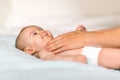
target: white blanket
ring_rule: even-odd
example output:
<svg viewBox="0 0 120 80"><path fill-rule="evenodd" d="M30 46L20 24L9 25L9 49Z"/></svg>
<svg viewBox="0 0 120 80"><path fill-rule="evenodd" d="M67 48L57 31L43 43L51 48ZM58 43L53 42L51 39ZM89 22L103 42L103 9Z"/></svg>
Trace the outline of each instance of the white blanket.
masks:
<svg viewBox="0 0 120 80"><path fill-rule="evenodd" d="M11 35L0 34L0 80L120 80L120 71L116 70L110 70L94 65L77 63L73 62L61 61L43 61L27 54L15 48L15 41L16 35ZM80 21L80 19L68 19L70 18L64 19L49 19L47 22L49 22L50 23L46 23L46 21L40 22L41 18L39 19L37 15L37 18L26 19L26 24L23 24L24 22L21 24L14 25L15 23L15 19L9 21L11 21L9 24L7 23L8 26L3 30L4 29L0 29L5 33L9 33L10 34L12 31L12 34L18 33L17 31L24 25L28 25L32 23L33 25L33 23L38 25L43 23L44 22L45 27L43 26L46 29L51 31L56 35L66 32L74 30L78 24L82 24L86 25L87 29L89 30L105 28L116 26L120 25L120 18L119 16L113 17L109 17L89 19ZM17 19L20 23L19 19ZM20 20L22 21L24 21L24 20ZM37 20L32 20L35 19ZM28 21L30 20L31 22ZM11 23L13 22L14 24Z"/></svg>
<svg viewBox="0 0 120 80"><path fill-rule="evenodd" d="M16 36L12 35L8 35L0 34L0 80L120 80L120 72L116 70L110 70L100 67L93 65L78 63L73 62L59 61L43 61L27 54L15 48L14 43L15 45L15 40Z"/></svg>

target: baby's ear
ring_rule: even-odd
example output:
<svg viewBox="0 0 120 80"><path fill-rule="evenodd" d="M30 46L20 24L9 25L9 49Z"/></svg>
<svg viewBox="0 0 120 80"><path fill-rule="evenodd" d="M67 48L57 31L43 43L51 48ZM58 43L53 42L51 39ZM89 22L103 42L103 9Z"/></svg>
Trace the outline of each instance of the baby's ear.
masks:
<svg viewBox="0 0 120 80"><path fill-rule="evenodd" d="M31 49L33 48L27 47L24 49L24 52L28 53L32 55L35 51L36 50Z"/></svg>

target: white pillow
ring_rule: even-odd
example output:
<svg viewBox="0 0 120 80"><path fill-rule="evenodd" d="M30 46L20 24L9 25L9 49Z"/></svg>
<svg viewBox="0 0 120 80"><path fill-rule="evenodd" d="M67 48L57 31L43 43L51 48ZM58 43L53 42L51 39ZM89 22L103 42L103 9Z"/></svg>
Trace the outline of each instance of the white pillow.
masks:
<svg viewBox="0 0 120 80"><path fill-rule="evenodd" d="M69 17L61 16L63 17L59 16L56 17L56 16L51 17L53 16L49 17L43 17L36 15L11 15L10 17L9 15L7 22L6 20L5 26L3 30L6 30L1 32L11 34L11 32L13 32L12 34L18 34L18 33L22 27L23 28L25 26L33 24L31 25L37 25L45 29L49 30L55 35L60 34L64 32L69 32L67 31L75 30L76 26L76 22L81 20L83 18L81 17Z"/></svg>
<svg viewBox="0 0 120 80"><path fill-rule="evenodd" d="M93 30L107 28L114 27L120 25L120 17L119 15L107 16L91 17L87 18L89 17L66 17L62 16L64 17L59 16L55 17L56 16L52 17L53 16L49 17L42 17L38 15L11 15L10 17L9 15L7 22L6 20L5 26L2 30L3 33L12 34L18 34L21 28L25 27L23 26L34 24L32 25L37 25L43 28L51 31L55 36L60 34L75 30L77 26L81 24L85 25L88 30Z"/></svg>
<svg viewBox="0 0 120 80"><path fill-rule="evenodd" d="M104 16L94 17L86 18L82 20L77 22L77 24L84 24L86 26L87 30L93 30L102 29L109 28L113 27L120 26L120 15L114 15L110 16Z"/></svg>

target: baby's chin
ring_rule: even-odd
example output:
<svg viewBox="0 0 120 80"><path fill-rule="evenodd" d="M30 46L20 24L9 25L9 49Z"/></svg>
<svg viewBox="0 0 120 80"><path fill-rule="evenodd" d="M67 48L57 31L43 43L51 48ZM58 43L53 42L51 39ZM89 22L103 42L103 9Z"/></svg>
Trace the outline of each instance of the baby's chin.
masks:
<svg viewBox="0 0 120 80"><path fill-rule="evenodd" d="M53 37L49 37L48 41L47 42L47 43L53 39Z"/></svg>
<svg viewBox="0 0 120 80"><path fill-rule="evenodd" d="M53 38L53 36L51 35L47 38L49 38L48 41L52 40Z"/></svg>
<svg viewBox="0 0 120 80"><path fill-rule="evenodd" d="M52 35L51 37L48 37L45 43L45 47L48 43L48 42L52 40L53 39Z"/></svg>

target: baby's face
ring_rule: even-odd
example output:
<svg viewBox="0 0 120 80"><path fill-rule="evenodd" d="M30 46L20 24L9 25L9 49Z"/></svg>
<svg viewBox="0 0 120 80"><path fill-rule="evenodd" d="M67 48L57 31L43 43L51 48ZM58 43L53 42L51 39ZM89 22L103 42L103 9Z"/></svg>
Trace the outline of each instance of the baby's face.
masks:
<svg viewBox="0 0 120 80"><path fill-rule="evenodd" d="M36 51L38 51L45 47L49 40L50 41L52 38L53 40L53 37L51 33L50 32L43 29L37 26L32 26L30 27L29 27L24 30L23 31L21 34L22 38L24 38L24 39L27 44L26 49L28 47Z"/></svg>

